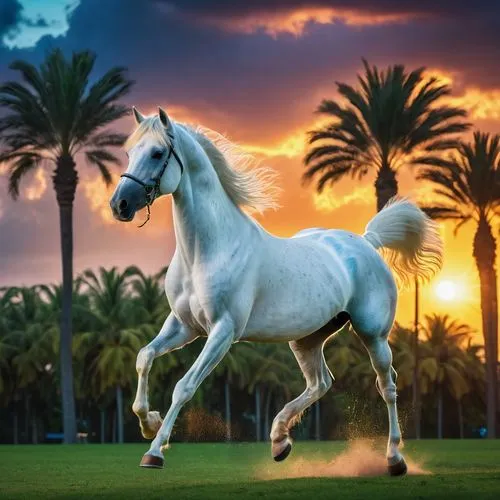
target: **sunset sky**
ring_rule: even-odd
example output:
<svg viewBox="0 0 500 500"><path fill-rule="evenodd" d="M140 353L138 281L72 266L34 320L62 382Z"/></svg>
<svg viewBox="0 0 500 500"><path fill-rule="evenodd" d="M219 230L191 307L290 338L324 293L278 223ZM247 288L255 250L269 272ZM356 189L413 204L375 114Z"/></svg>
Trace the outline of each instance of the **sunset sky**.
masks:
<svg viewBox="0 0 500 500"><path fill-rule="evenodd" d="M381 67L402 62L409 70L421 66L453 85L454 93L449 102L466 108L475 127L485 131L500 132L500 3L492 1L376 0L311 1L147 0L0 0L0 81L17 78L7 67L16 58L39 64L49 48L60 47L68 54L75 50L90 49L97 54L95 78L114 65L125 65L136 85L125 101L149 115L161 104L176 120L203 124L242 144L280 174L281 209L258 217L264 228L280 236L290 236L304 227L319 226L361 231L375 212L373 176L360 181L346 180L319 196L312 186L301 186L305 133L316 125L319 117L313 113L322 98L336 98L335 81L353 83L362 68L361 57ZM80 183L75 204L75 272L91 267L135 264L152 273L170 261L175 245L168 197L154 204L151 223L142 228L113 221L108 204L109 195L93 169L79 159ZM8 198L4 166L0 168L0 286L60 281L59 225L56 202L48 171L39 171L25 181L22 196L16 203ZM441 226L446 248L443 272L423 290L422 313L448 313L453 317L480 329L479 288L472 252L473 224L466 226L454 237L452 225ZM399 173L400 193L420 201L432 195L429 187L413 180L414 172L404 168ZM413 291L401 293L397 319L406 325L413 319ZM455 298L447 303L436 295L435 286L442 279L458 284ZM131 117L115 126L125 132L133 128Z"/></svg>

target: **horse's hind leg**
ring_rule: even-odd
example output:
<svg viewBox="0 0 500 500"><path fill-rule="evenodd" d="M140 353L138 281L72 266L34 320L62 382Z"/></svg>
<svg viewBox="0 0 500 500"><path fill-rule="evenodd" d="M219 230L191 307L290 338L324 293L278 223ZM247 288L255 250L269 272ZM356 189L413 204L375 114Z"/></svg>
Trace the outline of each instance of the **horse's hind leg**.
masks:
<svg viewBox="0 0 500 500"><path fill-rule="evenodd" d="M380 333L375 333L357 323L355 314L352 319L353 328L365 346L370 356L372 365L377 376L376 383L378 391L386 403L388 411L389 427L389 436L387 448L387 455L389 473L392 475L401 475L406 473L407 469L404 459L399 450L401 439L401 432L398 420L397 407L396 400L397 396L396 385L396 372L392 366L392 353L388 341L388 333L390 326Z"/></svg>
<svg viewBox="0 0 500 500"><path fill-rule="evenodd" d="M326 339L345 325L349 319L349 315L343 310L328 323L312 334L302 339L288 343L302 371L306 381L306 388L302 394L287 404L274 419L270 436L272 443L272 455L276 461L284 460L291 451L291 441L289 437L289 430L300 419L300 415L312 404L323 396L331 386L333 378L326 364L323 353L323 346Z"/></svg>
<svg viewBox="0 0 500 500"><path fill-rule="evenodd" d="M326 325L314 333L300 340L288 343L302 371L306 381L306 388L302 394L292 401L286 404L273 421L270 437L272 442L272 455L276 461L284 460L291 451L291 441L289 437L289 429L299 421L302 412L306 410L309 406L321 398L331 387L333 378L326 364L323 353L324 341L333 333L345 325L349 318L348 313L342 312Z"/></svg>
<svg viewBox="0 0 500 500"><path fill-rule="evenodd" d="M299 341L293 341L289 343L291 348L304 375L306 382L306 388L302 394L292 401L286 404L273 421L270 437L272 442L272 452L273 458L277 461L285 460L291 450L291 441L289 437L289 430L300 418L301 413L325 394L332 385L332 377L326 365L323 354L323 344L322 342L312 347L310 346L306 347Z"/></svg>

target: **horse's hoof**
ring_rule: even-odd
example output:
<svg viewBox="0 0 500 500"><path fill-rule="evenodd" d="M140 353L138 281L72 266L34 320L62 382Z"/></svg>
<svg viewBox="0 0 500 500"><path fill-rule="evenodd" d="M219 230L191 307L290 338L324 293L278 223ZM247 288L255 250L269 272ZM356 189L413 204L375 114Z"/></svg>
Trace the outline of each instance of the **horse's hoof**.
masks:
<svg viewBox="0 0 500 500"><path fill-rule="evenodd" d="M140 467L147 468L149 468L162 469L164 464L164 459L161 457L157 457L159 456L145 454L142 459L140 463Z"/></svg>
<svg viewBox="0 0 500 500"><path fill-rule="evenodd" d="M401 460L395 464L391 465L388 465L388 469L390 476L401 476L406 474L407 472L407 466L403 457Z"/></svg>
<svg viewBox="0 0 500 500"><path fill-rule="evenodd" d="M147 415L147 421L145 426L140 422L141 433L144 438L150 440L154 439L157 433L161 427L163 421L158 411L150 411Z"/></svg>
<svg viewBox="0 0 500 500"><path fill-rule="evenodd" d="M286 459L290 453L292 448L292 446L291 442L287 439L286 441L286 445L278 454L273 456L273 457L276 462L280 462Z"/></svg>

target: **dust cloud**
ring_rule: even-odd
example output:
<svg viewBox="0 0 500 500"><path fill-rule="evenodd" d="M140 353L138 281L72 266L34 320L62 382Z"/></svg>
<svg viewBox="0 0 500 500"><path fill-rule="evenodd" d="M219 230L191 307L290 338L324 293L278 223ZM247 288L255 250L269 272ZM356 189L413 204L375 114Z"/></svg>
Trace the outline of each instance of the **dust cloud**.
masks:
<svg viewBox="0 0 500 500"><path fill-rule="evenodd" d="M356 439L348 443L348 448L331 460L311 460L301 456L297 458L288 457L289 463L277 464L271 464L259 467L256 471L256 478L262 480L311 477L363 477L387 475L387 461L382 451L376 450L373 441L365 439ZM431 474L425 470L422 465L404 457L408 467L408 474L414 475Z"/></svg>

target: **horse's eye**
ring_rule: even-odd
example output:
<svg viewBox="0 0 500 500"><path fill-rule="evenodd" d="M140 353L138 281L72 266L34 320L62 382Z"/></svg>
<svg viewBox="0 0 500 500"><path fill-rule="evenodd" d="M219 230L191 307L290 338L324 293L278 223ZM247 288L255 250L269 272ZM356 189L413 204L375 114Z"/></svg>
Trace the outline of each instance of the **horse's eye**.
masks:
<svg viewBox="0 0 500 500"><path fill-rule="evenodd" d="M163 154L163 152L161 151L156 151L151 155L152 159L158 160L162 158Z"/></svg>

